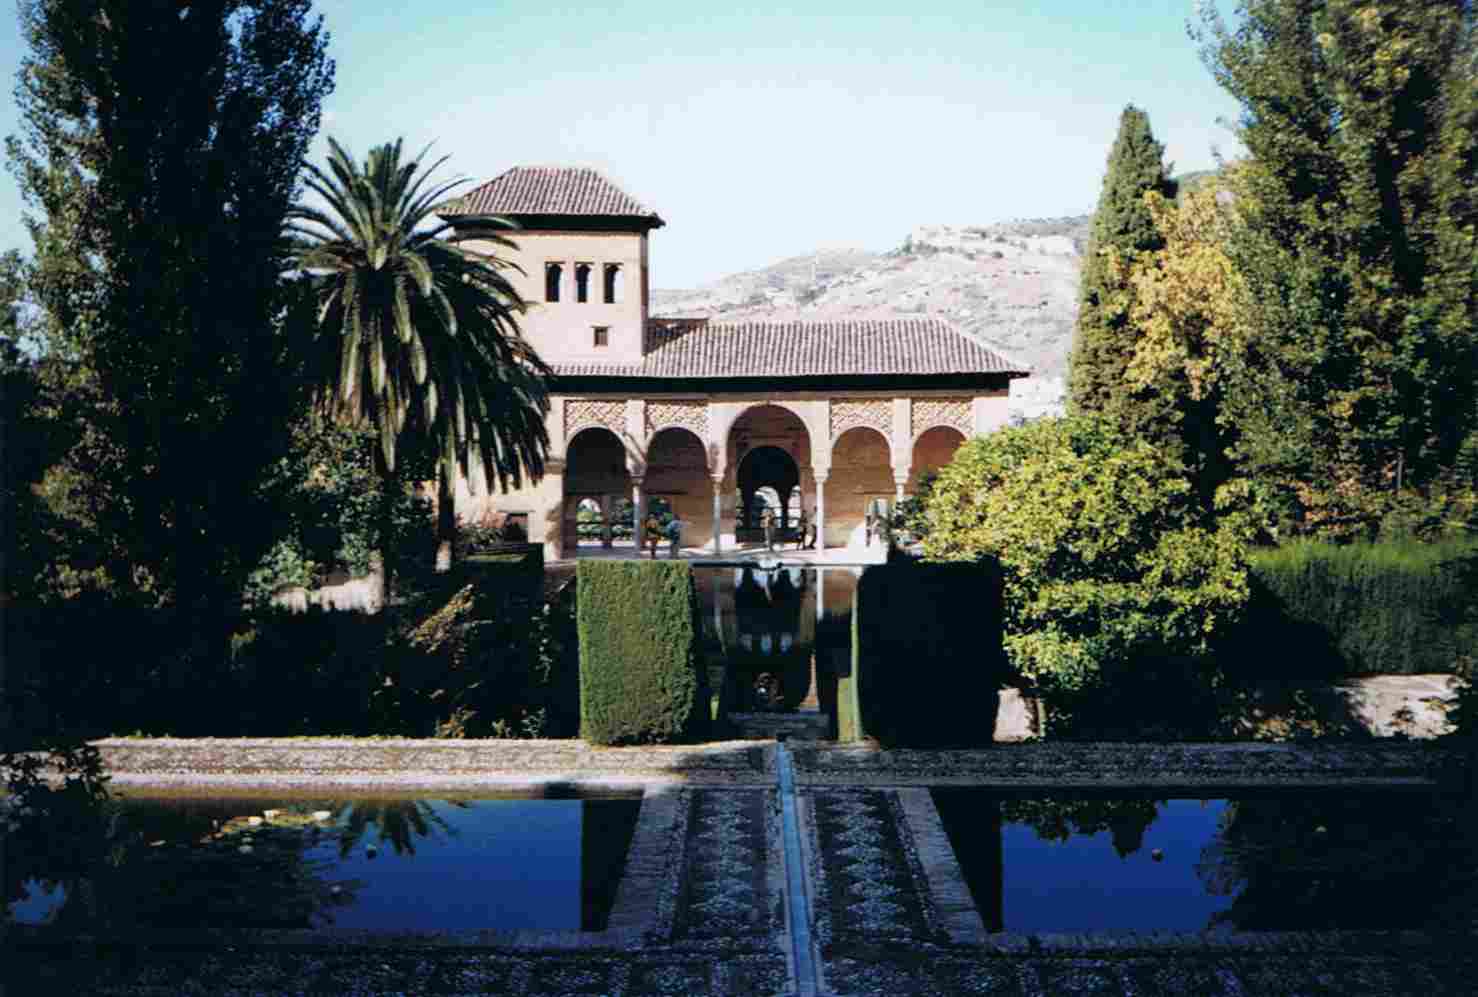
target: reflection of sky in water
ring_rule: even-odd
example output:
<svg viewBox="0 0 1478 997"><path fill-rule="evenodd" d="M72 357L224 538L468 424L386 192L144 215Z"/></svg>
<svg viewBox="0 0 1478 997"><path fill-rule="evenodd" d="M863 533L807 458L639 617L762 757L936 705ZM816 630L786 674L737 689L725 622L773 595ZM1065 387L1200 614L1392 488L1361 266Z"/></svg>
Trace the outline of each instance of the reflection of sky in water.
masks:
<svg viewBox="0 0 1478 997"><path fill-rule="evenodd" d="M593 896L614 885L628 844L612 806L634 817L639 800L589 801L604 808L598 814L579 799L492 799L455 804L443 801L350 802L316 840L284 831L282 841L302 841L301 854L326 884L343 883L346 903L327 908L314 920L324 928L376 931L428 931L548 929L582 930L582 915L603 921L605 900L597 902ZM191 842L201 831L199 815L192 824L169 816L171 806L190 807L192 801L139 801L148 811L146 833ZM11 904L11 916L19 923L44 924L67 899L64 886L47 891L31 881L28 898ZM408 832L410 849L401 854L384 830L384 811L403 813L418 806L427 811L425 835ZM339 843L358 805L382 816L369 821L341 859ZM258 814L270 808L304 811L302 806L264 799L238 802L234 815ZM270 825L254 829L258 856L269 855ZM598 852L582 855L596 835ZM365 846L374 846L377 854L371 859Z"/></svg>
<svg viewBox="0 0 1478 997"><path fill-rule="evenodd" d="M29 895L24 899L14 902L10 908L12 918L18 923L27 924L39 924L47 922L61 906L67 897L65 886L58 885L48 890L33 881L24 885Z"/></svg>
<svg viewBox="0 0 1478 997"><path fill-rule="evenodd" d="M381 844L378 858L367 858L362 844L340 860L336 835L329 835L305 853L308 858L329 860L336 864L326 874L332 879L352 879L364 882L351 905L332 909L334 928L373 930L429 930L551 928L579 929L581 921L581 800L498 800L473 802L467 810L441 802L431 802L433 809L455 832L415 838L415 854L398 855L388 844ZM373 830L363 838L363 844L379 841Z"/></svg>
<svg viewBox="0 0 1478 997"><path fill-rule="evenodd" d="M1120 859L1108 830L1091 835L1074 834L1065 842L1042 840L1032 827L1007 823L1002 830L1003 864L1003 918L1005 930L1015 932L1052 932L1146 930L1200 931L1207 926L1213 913L1229 908L1234 897L1209 895L1194 869L1204 848L1215 836L1226 801L1172 800L1162 805L1153 823L1146 829L1140 849ZM1163 861L1155 862L1150 855L1157 848L1163 851Z"/></svg>

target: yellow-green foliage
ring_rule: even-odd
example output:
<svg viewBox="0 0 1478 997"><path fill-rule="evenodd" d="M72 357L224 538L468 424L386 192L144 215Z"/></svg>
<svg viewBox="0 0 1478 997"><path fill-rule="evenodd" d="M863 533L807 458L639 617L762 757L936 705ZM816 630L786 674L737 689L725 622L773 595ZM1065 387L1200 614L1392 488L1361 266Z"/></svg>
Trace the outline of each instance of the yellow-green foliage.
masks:
<svg viewBox="0 0 1478 997"><path fill-rule="evenodd" d="M1041 420L969 441L939 475L927 510L931 526L925 547L930 560L960 561L995 556L1005 572L1006 646L1014 664L1027 677L1075 688L1089 683L1105 665L1204 655L1214 637L1236 618L1248 596L1243 529L1237 516L1213 522L1197 501L1181 463L1142 441L1130 440L1102 422L1086 418Z"/></svg>
<svg viewBox="0 0 1478 997"><path fill-rule="evenodd" d="M695 739L706 733L709 696L697 651L700 629L698 602L690 565L685 562L580 561L577 578L577 603L580 663L581 737L594 744L666 742Z"/></svg>

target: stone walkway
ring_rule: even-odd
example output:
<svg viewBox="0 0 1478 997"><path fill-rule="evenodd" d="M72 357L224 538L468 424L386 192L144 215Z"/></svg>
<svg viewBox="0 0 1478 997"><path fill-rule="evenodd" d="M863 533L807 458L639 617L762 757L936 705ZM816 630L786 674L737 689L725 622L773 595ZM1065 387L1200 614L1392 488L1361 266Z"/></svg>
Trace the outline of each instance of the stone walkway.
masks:
<svg viewBox="0 0 1478 997"><path fill-rule="evenodd" d="M982 927L925 787L942 784L1055 788L1160 785L1194 790L1348 786L1438 789L1467 762L1431 744L1191 745L1018 745L977 752L902 752L821 745L741 742L697 748L593 749L572 742L123 741L100 745L121 787L151 791L230 787L231 791L334 784L414 790L642 784L647 794L609 932L345 939L289 931L242 940L229 947L191 945L153 937L140 944L39 946L12 935L0 969L1 992L132 995L490 993L534 995L892 995L1309 995L1472 994L1478 969L1473 925L1455 925L1452 936L1382 933L1114 936L989 935ZM801 838L802 903L794 905L782 832L782 769L791 770ZM807 932L792 934L786 910L809 910ZM793 937L810 937L812 960L795 959ZM814 978L798 978L797 967L810 961Z"/></svg>

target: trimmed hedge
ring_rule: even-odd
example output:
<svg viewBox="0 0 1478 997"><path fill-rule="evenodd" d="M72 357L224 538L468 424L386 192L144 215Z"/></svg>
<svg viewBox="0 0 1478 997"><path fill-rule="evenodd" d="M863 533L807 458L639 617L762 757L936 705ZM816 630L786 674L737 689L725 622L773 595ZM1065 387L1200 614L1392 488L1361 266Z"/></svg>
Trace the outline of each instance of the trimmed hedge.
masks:
<svg viewBox="0 0 1478 997"><path fill-rule="evenodd" d="M844 741L870 736L887 745L930 747L990 745L993 741L1000 686L1008 666L1003 644L1003 581L999 565L991 559L974 563L923 563L900 561L866 569L854 594L851 676L838 677L838 737Z"/></svg>
<svg viewBox="0 0 1478 997"><path fill-rule="evenodd" d="M1478 543L1466 541L1431 544L1408 541L1339 545L1305 541L1255 553L1251 559L1252 597L1245 620L1223 649L1222 659L1234 670L1255 672L1258 677L1339 677L1385 673L1404 674L1447 673L1461 670L1474 656L1478 599Z"/></svg>
<svg viewBox="0 0 1478 997"><path fill-rule="evenodd" d="M708 733L710 721L709 690L699 651L701 629L697 596L690 564L678 561L584 561L578 562L577 605L580 671L581 736L594 745L699 740Z"/></svg>

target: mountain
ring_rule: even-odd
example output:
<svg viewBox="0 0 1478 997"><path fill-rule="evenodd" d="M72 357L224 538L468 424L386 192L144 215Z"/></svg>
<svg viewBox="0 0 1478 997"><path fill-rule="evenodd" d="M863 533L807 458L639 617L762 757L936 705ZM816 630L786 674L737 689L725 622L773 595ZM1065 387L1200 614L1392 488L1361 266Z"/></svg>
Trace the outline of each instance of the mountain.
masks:
<svg viewBox="0 0 1478 997"><path fill-rule="evenodd" d="M1000 352L1031 367L1034 376L1012 382L1012 411L1025 418L1062 410L1066 364L1077 309L1078 279L1091 216L1047 218L968 227L933 225L916 227L896 250L880 254L858 249L822 250L730 276L691 290L652 290L652 315L776 321L828 317L926 314L940 316Z"/></svg>

